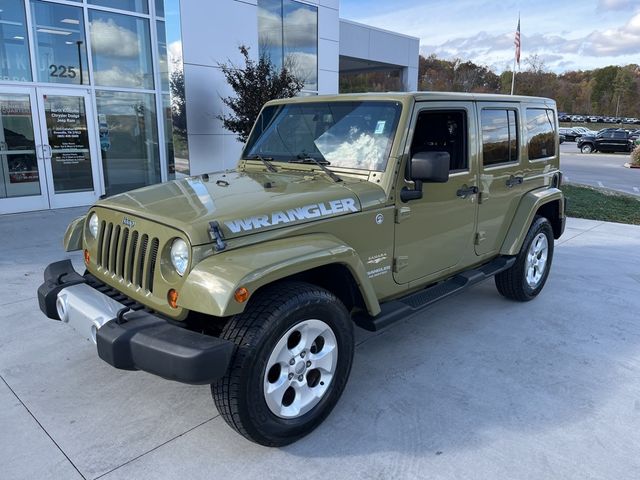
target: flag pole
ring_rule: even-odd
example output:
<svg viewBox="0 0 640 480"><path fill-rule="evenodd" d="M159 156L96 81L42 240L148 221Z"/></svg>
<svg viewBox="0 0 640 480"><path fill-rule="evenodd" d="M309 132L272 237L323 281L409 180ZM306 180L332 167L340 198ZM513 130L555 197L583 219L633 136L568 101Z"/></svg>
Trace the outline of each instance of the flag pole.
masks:
<svg viewBox="0 0 640 480"><path fill-rule="evenodd" d="M514 93L515 76L516 72L516 60L514 55L513 69L512 76L511 89L511 93L509 94L513 95Z"/></svg>
<svg viewBox="0 0 640 480"><path fill-rule="evenodd" d="M520 31L520 13L519 11L517 28L514 41L515 47L515 51L513 68L511 88L511 95L515 94L514 93L515 79L516 71L516 61L519 66L520 60L520 50L521 46Z"/></svg>

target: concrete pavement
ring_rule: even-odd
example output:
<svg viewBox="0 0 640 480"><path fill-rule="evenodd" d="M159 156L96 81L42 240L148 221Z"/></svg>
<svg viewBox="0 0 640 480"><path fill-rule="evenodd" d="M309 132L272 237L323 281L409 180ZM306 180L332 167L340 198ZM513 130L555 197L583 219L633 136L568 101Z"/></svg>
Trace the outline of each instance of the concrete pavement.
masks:
<svg viewBox="0 0 640 480"><path fill-rule="evenodd" d="M560 147L560 154L561 168L565 176L565 182L594 186L593 187L619 191L628 194L640 196L640 169L630 169L623 166L630 158L629 154L621 153L604 154L599 152L588 154L579 153L575 142L565 142Z"/></svg>
<svg viewBox="0 0 640 480"><path fill-rule="evenodd" d="M327 421L311 435L284 449L271 449L251 444L228 428L216 412L207 387L186 386L162 380L145 373L116 371L96 357L95 347L66 326L46 319L38 310L35 292L47 263L67 256L61 249L61 237L68 221L83 210L74 209L0 216L0 325L0 478L21 479L297 478L574 479L637 479L640 474L640 269L640 227L572 219L556 250L551 278L541 296L528 304L511 303L498 295L491 280L376 334L359 331L354 368L343 398ZM78 254L69 256L80 266Z"/></svg>

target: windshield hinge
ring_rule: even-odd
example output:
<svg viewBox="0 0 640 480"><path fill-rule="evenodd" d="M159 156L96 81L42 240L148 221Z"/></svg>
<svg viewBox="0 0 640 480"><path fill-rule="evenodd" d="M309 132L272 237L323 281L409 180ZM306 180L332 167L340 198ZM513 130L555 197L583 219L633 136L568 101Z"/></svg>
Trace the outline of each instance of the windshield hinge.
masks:
<svg viewBox="0 0 640 480"><path fill-rule="evenodd" d="M223 238L218 221L213 221L209 223L210 227L209 231L211 239L215 241L214 250L215 252L219 252L224 250L227 246Z"/></svg>

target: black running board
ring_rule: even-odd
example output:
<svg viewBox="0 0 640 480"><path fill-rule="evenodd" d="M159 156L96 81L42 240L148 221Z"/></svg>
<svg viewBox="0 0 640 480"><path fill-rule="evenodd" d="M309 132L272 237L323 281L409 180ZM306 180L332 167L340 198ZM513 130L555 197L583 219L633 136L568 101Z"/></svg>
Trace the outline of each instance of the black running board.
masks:
<svg viewBox="0 0 640 480"><path fill-rule="evenodd" d="M401 298L381 304L381 313L374 317L364 313L354 314L354 321L360 327L370 331L377 331L395 322L403 319L439 301L462 291L469 287L487 279L511 267L515 261L515 257L502 256L480 267L462 272L440 283L435 284Z"/></svg>

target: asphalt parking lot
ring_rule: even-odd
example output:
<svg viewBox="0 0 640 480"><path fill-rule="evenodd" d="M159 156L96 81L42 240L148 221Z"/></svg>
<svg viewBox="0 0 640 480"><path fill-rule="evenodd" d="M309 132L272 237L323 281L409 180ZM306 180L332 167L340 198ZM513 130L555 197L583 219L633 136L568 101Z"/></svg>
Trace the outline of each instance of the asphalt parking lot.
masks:
<svg viewBox="0 0 640 480"><path fill-rule="evenodd" d="M640 169L633 169L625 168L624 164L629 161L630 157L628 153L599 153L583 154L578 151L576 142L566 142L560 145L560 155L561 167L566 182L594 186L592 187L614 190L633 195L640 196Z"/></svg>
<svg viewBox="0 0 640 480"><path fill-rule="evenodd" d="M640 260L640 227L569 218L567 231L557 247L551 277L541 296L529 304L511 303L498 295L491 280L376 334L359 331L354 368L343 398L327 421L311 435L284 449L270 449L249 443L226 426L216 412L207 387L186 386L162 380L142 372L119 372L97 358L94 347L65 325L47 319L39 312L35 295L45 264L65 257L60 244L67 222L82 210L73 209L0 216L0 278L3 287L0 299L0 478L11 479L306 478L455 479L637 479L640 474ZM70 256L80 266L79 255Z"/></svg>

